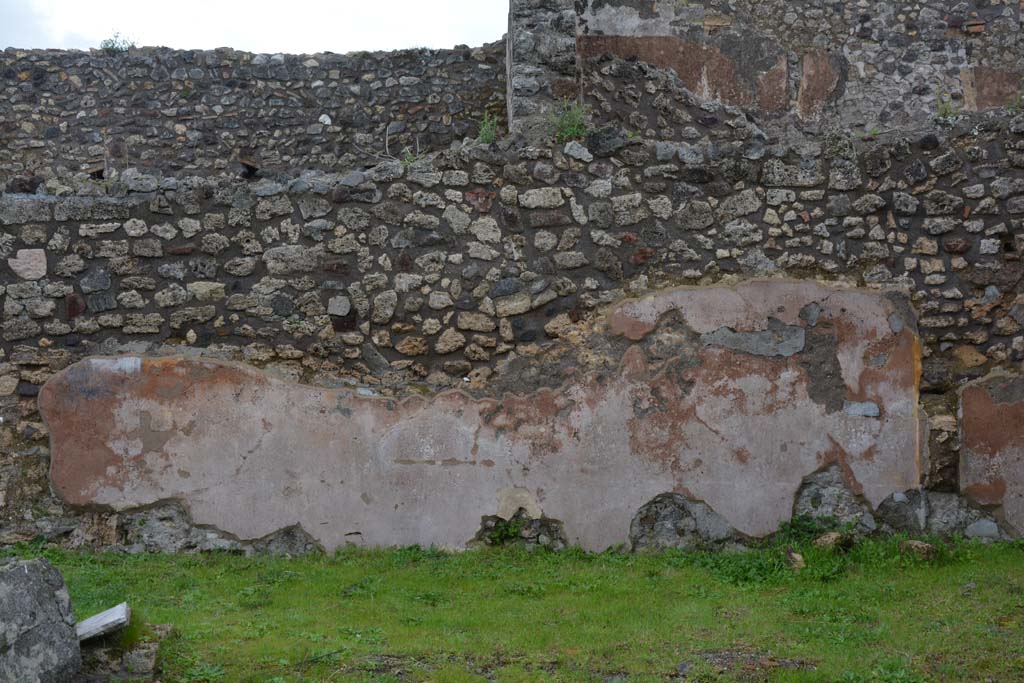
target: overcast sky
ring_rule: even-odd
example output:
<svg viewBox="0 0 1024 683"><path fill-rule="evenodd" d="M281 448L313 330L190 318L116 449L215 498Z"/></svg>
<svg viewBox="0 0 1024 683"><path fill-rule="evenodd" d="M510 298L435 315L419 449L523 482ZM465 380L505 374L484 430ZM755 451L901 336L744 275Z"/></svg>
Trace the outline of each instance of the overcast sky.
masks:
<svg viewBox="0 0 1024 683"><path fill-rule="evenodd" d="M0 0L0 48L91 48L116 32L140 46L166 46L183 49L229 47L256 52L284 53L345 52L360 50L387 50L416 47L450 48L458 44L477 46L497 40L506 32L508 0L6 0Z"/></svg>

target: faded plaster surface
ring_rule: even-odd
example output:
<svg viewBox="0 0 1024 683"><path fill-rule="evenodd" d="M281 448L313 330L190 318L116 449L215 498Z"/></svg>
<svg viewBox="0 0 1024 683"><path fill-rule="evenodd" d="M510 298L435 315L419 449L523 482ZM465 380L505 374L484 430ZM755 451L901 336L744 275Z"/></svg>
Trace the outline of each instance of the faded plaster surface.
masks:
<svg viewBox="0 0 1024 683"><path fill-rule="evenodd" d="M620 304L608 312L599 331L625 348L618 371L610 375L584 373L559 388L487 399L456 392L399 401L285 382L248 366L183 358L95 357L73 365L50 380L40 393L40 407L52 433L52 486L72 506L129 510L174 498L189 507L194 523L212 526L243 539L260 538L296 523L329 550L349 542L380 546L416 544L461 548L476 535L483 515L509 514L515 506L562 521L569 541L594 550L625 542L636 510L661 493L674 492L706 503L743 534L762 537L790 517L802 478L837 463L850 487L874 506L891 494L920 485L917 391L919 352L913 321L904 319L906 307L885 293L833 289L811 282L771 281L724 287L674 289Z"/></svg>
<svg viewBox="0 0 1024 683"><path fill-rule="evenodd" d="M803 121L828 121L870 129L874 123L906 125L934 115L936 99L951 96L971 112L1010 105L1020 96L1022 67L1020 37L1024 6L1016 2L937 0L917 4L874 2L751 0L666 2L653 0L578 0L577 53L585 59L607 54L675 70L685 86L699 96L743 107L755 107L763 114L796 113Z"/></svg>
<svg viewBox="0 0 1024 683"><path fill-rule="evenodd" d="M729 104L748 106L758 105L766 111L784 111L788 104L786 59L781 53L770 55L775 60L761 69L752 68L738 55L717 46L688 42L676 36L654 36L582 35L577 38L578 52L587 59L609 53L625 59L643 61L656 66L673 69L687 88L705 100L720 100Z"/></svg>
<svg viewBox="0 0 1024 683"><path fill-rule="evenodd" d="M629 1L609 3L594 0L582 6L577 42L578 53L585 58L611 54L627 59L635 59L675 71L687 88L703 98L775 113L787 111L790 105L788 55L780 44L732 15L719 13L699 4L688 5ZM826 88L818 78L811 87L802 82L800 114L807 116L816 115L832 95L837 82Z"/></svg>
<svg viewBox="0 0 1024 683"><path fill-rule="evenodd" d="M1024 378L1005 374L998 374L967 385L961 393L961 437L960 490L968 499L981 506L995 509L1017 537L1024 535Z"/></svg>

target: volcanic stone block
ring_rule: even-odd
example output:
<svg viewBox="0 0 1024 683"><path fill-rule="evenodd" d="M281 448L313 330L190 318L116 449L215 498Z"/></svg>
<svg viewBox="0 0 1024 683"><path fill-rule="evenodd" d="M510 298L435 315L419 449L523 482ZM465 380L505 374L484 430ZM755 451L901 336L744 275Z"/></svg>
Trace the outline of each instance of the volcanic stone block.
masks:
<svg viewBox="0 0 1024 683"><path fill-rule="evenodd" d="M81 663L80 651L70 599L63 578L58 570L45 560L19 561L0 559L0 681L24 683L66 683L78 673Z"/></svg>
<svg viewBox="0 0 1024 683"><path fill-rule="evenodd" d="M379 546L415 544L462 548L510 490L526 491L546 518L562 521L568 541L595 550L626 542L635 512L659 495L673 492L706 506L744 537L766 536L791 517L804 478L834 463L850 491L874 507L891 495L920 485L918 396L919 347L906 301L885 293L836 289L815 283L774 280L726 287L669 290L619 304L603 321L610 357L619 367L614 377L580 372L559 388L522 385L499 397L475 397L459 391L395 400L357 391L291 384L249 366L184 358L96 357L74 364L49 380L40 394L40 407L52 433L52 487L70 505L128 511L168 500L181 501L195 524L213 527L243 540L261 538L286 527L300 526L328 551L350 542ZM878 411L848 411L845 406L871 403Z"/></svg>

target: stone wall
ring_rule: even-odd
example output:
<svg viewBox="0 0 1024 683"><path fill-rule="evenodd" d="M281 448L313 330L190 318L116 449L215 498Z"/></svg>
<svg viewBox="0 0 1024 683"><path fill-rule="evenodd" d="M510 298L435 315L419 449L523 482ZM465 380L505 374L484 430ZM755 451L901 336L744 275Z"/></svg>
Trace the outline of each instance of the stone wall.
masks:
<svg viewBox="0 0 1024 683"><path fill-rule="evenodd" d="M333 168L375 154L402 158L408 149L413 154L436 150L476 132L485 110L504 119L504 43L484 47L373 53L294 55L252 54L233 50L181 51L162 48L131 49L126 52L28 51L9 49L0 54L0 175L30 175L24 182L37 182L78 173L101 178L130 167L155 169L160 173L192 172L205 173Z"/></svg>
<svg viewBox="0 0 1024 683"><path fill-rule="evenodd" d="M508 120L512 131L532 139L540 139L550 136L551 121L563 101L577 100L576 29L577 19L572 0L510 0L509 29L507 43L508 90L507 95Z"/></svg>
<svg viewBox="0 0 1024 683"><path fill-rule="evenodd" d="M805 125L836 124L865 131L910 128L941 112L979 111L1020 102L1024 62L1020 0L849 3L835 0L741 0L733 2L710 0L676 3L647 0L580 0L575 3L576 22L553 18L569 11L569 1L543 2L543 13L534 0L514 1L509 32L520 42L509 68L523 77L510 79L509 108L516 116L547 113L558 99L572 96L567 84L592 76L590 60L611 55L674 70L686 87L700 97L742 106L771 118L795 116ZM576 39L576 69L567 68L565 42L571 35ZM546 19L538 30L533 21L542 16Z"/></svg>
<svg viewBox="0 0 1024 683"><path fill-rule="evenodd" d="M67 543L172 550L234 547L292 550L362 539L369 543L468 543L482 520L525 511L550 519L569 542L648 544L643 520L682 504L672 518L711 519L707 537L723 542L763 535L796 511L841 517L869 529L952 532L991 537L1021 534L1019 457L1000 446L986 446L978 426L1012 413L1016 399L989 401L964 386L993 372L1016 374L1024 357L1024 115L1008 110L933 119L918 112L900 130L867 132L766 122L760 111L707 101L672 70L603 53L580 57L574 88L593 116L587 139L552 145L549 113L536 113L533 141L516 134L493 143L450 142L457 120L436 141L446 149L398 159L361 147L358 135L381 136L396 118L383 99L363 125L338 126L338 139L355 143L332 156L302 142L307 121L290 133L246 104L253 136L280 144L275 162L232 166L227 152L157 141L132 147L124 165L89 173L88 150L34 135L36 123L18 98L61 80L60 71L9 70L2 87L17 104L5 121L0 203L0 543L43 536ZM303 466L236 492L275 502L251 529L200 496L231 479L224 469L202 470L199 455L225 452L277 472L281 449L232 439L260 434L221 392L233 386L257 404L295 406L291 416L266 415L270 442L306 433ZM394 91L441 94L475 112L503 97L501 48L373 56L373 66L409 59L409 70L452 58L453 85L440 73ZM94 118L124 123L121 94L109 108L96 89L78 102L65 91L66 138L98 134ZM814 442L788 437L761 452L741 442L783 414L800 415ZM342 494L361 528L344 531L314 508L291 516L288 496L311 489L313 507ZM666 404L687 405L695 385L750 405L715 415L664 410ZM779 283L793 282L875 302L890 326ZM614 518L592 528L584 500L613 496L641 470L643 483L614 503ZM712 324L692 310L732 290L754 302ZM602 419L641 436L612 453L597 448L599 406L612 405ZM320 402L341 407L313 418L380 447L343 445L303 422ZM754 471L776 482L770 502L744 509L742 483ZM151 393L168 371L195 377L202 394ZM621 306L647 308L639 338L615 326ZM431 491L466 496L457 521L440 513ZM195 433L186 414L189 405L208 406L205 417L226 427ZM66 466L78 459L121 471L113 483ZM406 134L443 113L416 105L405 110ZM550 72L513 70L512 78L535 76L550 105L556 93ZM538 41L514 36L509 44L543 45L549 56L564 53L564 35ZM7 53L18 63L61 62L71 53ZM565 456L564 467L537 472L534 448ZM263 66L316 71L307 58L268 58ZM616 479L586 479L595 462L616 459ZM404 419L439 431L435 442L394 427ZM380 487L407 502L396 517L373 491ZM207 121L218 138L235 135L231 115ZM75 441L85 414L96 427L88 451ZM331 483L338 474L343 466L364 468L352 486ZM358 79L368 97L388 79L369 71ZM114 58L74 53L79 61L150 59L146 50ZM167 62L212 58L219 53L168 53ZM643 454L679 447L673 459L653 464ZM608 396L607 382L630 386L630 397ZM262 81L239 79L225 89L258 90ZM862 344L843 350L840 341L865 328ZM566 17L564 6L540 3L538 13ZM46 416L38 412L37 396L49 380ZM407 525L428 510L438 527ZM881 348L884 336L902 339L899 351ZM340 98L346 89L324 86L323 97ZM175 112L166 125L193 126Z"/></svg>
<svg viewBox="0 0 1024 683"><path fill-rule="evenodd" d="M460 391L390 400L368 394L282 382L243 366L183 359L93 358L67 368L46 384L39 403L53 434L53 487L68 503L130 512L172 499L186 504L194 522L251 542L296 525L330 552L348 542L381 546L421 544L460 549L473 540L484 517L509 517L520 508L560 522L566 541L593 551L628 542L632 518L643 505L665 492L679 492L708 506L719 523L720 542L767 536L790 518L804 479L830 466L840 472L838 486L867 511L919 484L920 472L916 379L918 347L907 305L898 295L831 288L813 282L765 281L736 286L673 289L619 305L595 321L591 339L557 345L572 375L555 376L552 389L525 382L521 393L477 398ZM607 367L595 368L563 356L585 351L606 356Z"/></svg>
<svg viewBox="0 0 1024 683"><path fill-rule="evenodd" d="M973 111L1010 104L1020 98L1024 64L1021 4L1016 0L851 3L832 0L743 0L728 3L710 0L682 3L655 2L651 0L586 0L579 5L578 53L584 58L610 54L674 69L688 88L700 96L760 110L769 116L794 112L803 120L836 122L847 127L890 129L914 125L945 108Z"/></svg>

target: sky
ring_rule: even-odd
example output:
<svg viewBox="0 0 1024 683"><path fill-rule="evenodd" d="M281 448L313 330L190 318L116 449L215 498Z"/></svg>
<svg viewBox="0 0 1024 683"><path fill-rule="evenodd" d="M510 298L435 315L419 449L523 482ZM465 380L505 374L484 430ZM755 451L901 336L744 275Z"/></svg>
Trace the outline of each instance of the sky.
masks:
<svg viewBox="0 0 1024 683"><path fill-rule="evenodd" d="M282 53L348 52L363 50L389 50L417 47L450 48L461 43L473 47L498 40L506 31L509 0L0 0L0 47L89 49L117 33L139 46L165 46L183 49L207 49L229 47L253 52Z"/></svg>

